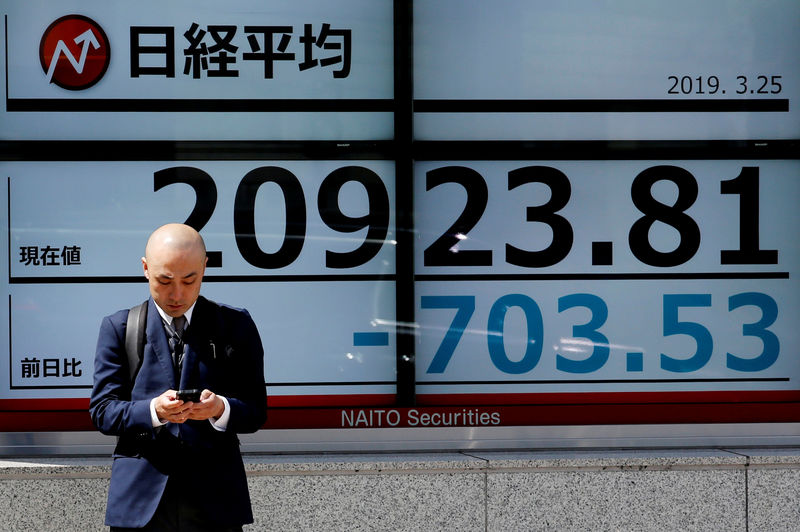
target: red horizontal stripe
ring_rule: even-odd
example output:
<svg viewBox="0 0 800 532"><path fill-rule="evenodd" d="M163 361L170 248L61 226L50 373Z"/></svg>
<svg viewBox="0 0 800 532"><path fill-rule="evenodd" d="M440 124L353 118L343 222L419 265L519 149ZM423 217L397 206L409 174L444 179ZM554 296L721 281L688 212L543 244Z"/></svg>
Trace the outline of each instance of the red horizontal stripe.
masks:
<svg viewBox="0 0 800 532"><path fill-rule="evenodd" d="M336 408L320 409L278 409L270 411L265 428L280 429L325 428L350 428L430 426L516 426L664 424L757 423L800 422L800 402L765 405L761 403L717 404L696 404L690 403L674 405L634 404L609 406L603 405L484 406L357 409ZM425 415L453 420L456 413L461 416L455 425L411 423L411 412L418 421ZM463 422L464 415L471 411L475 419L482 415L488 422L467 424ZM345 420L355 420L354 424L348 425ZM394 420L400 421L395 426Z"/></svg>
<svg viewBox="0 0 800 532"><path fill-rule="evenodd" d="M0 412L15 411L77 411L81 410L88 413L89 403L89 398L49 398L47 399L0 399Z"/></svg>
<svg viewBox="0 0 800 532"><path fill-rule="evenodd" d="M599 404L717 403L794 402L800 401L800 390L782 391L716 391L680 392L607 392L549 393L417 394L417 404L423 406L494 405ZM344 394L340 395L268 395L268 408L303 407L315 407L392 406L396 400L394 394ZM89 398L50 398L46 399L0 399L0 411L87 411L89 406Z"/></svg>
<svg viewBox="0 0 800 532"><path fill-rule="evenodd" d="M394 396L389 394L291 396L270 396L266 429L318 428L343 428L345 419L370 419L369 424L361 423L352 426L388 426L372 423L392 411L401 421L400 426L427 426L413 423L410 414L432 416L436 419L462 420L471 412L476 416L486 413L493 422L468 425L458 422L454 426L531 426L566 425L709 423L747 423L800 422L800 391L762 391L726 392L651 392L617 393L519 394L483 394L419 395L416 408L393 408ZM88 414L88 398L66 399L0 399L0 431L67 431L94 430Z"/></svg>
<svg viewBox="0 0 800 532"><path fill-rule="evenodd" d="M50 411L28 412L0 412L0 430L12 432L64 431L83 431L94 430L88 411L60 411L56 412Z"/></svg>

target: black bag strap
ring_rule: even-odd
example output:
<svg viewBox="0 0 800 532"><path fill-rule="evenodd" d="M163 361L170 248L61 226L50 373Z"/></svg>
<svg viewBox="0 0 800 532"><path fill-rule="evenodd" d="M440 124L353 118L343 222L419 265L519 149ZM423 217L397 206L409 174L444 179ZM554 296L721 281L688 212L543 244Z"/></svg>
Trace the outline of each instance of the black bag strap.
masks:
<svg viewBox="0 0 800 532"><path fill-rule="evenodd" d="M130 380L132 387L142 362L146 327L148 300L131 308L129 312L126 325L125 342L125 348L127 357Z"/></svg>

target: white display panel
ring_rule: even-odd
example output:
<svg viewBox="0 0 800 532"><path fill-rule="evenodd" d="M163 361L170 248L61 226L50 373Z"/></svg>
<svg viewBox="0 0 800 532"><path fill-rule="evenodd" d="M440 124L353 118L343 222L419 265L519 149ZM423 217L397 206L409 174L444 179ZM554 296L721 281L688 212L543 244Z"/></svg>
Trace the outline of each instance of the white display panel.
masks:
<svg viewBox="0 0 800 532"><path fill-rule="evenodd" d="M395 390L395 335L394 164L382 161L332 161L206 162L112 162L4 163L1 167L7 181L4 208L9 227L6 291L4 344L9 346L9 359L0 369L3 398L85 397L91 384L95 342L101 318L145 299L149 296L140 261L149 232L164 223L185 221L195 212L210 255L202 293L211 299L249 309L259 329L265 349L265 378L270 396L300 397L306 395L393 394Z"/></svg>
<svg viewBox="0 0 800 532"><path fill-rule="evenodd" d="M415 138L422 140L682 140L791 139L800 137L800 117L796 103L800 98L800 71L796 68L800 37L796 29L800 20L800 4L794 0L755 2L705 1L645 2L629 0L610 3L581 0L558 2L515 0L489 3L478 0L425 0L414 3L414 66Z"/></svg>
<svg viewBox="0 0 800 532"><path fill-rule="evenodd" d="M392 134L393 62L392 2L355 0L340 2L258 2L238 0L221 4L146 1L128 5L98 1L62 2L15 0L5 3L0 13L4 20L5 105L0 124L0 139L143 140L293 140L390 139Z"/></svg>
<svg viewBox="0 0 800 532"><path fill-rule="evenodd" d="M798 324L800 303L800 252L796 241L800 223L796 207L800 191L800 164L796 161L477 161L418 163L415 174L415 219L420 235L415 255L417 321L420 325L417 347L417 394L498 394L531 393L797 390L800 377Z"/></svg>

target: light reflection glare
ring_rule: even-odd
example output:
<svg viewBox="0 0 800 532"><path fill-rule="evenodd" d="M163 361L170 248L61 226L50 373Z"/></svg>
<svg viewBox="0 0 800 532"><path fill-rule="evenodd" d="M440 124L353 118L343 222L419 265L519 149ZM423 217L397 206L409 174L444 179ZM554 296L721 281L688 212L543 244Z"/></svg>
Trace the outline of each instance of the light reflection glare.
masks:
<svg viewBox="0 0 800 532"><path fill-rule="evenodd" d="M615 344L595 342L587 339L579 338L562 338L560 340L560 345L553 345L554 349L569 352L584 352L588 351L588 348L603 347L611 349L623 350L627 352L645 352L644 348L619 344Z"/></svg>
<svg viewBox="0 0 800 532"><path fill-rule="evenodd" d="M351 361L357 363L363 363L363 354L358 352L354 353L349 352L345 354L345 358L349 361Z"/></svg>
<svg viewBox="0 0 800 532"><path fill-rule="evenodd" d="M573 347L563 347L559 350L562 352L584 353L585 353L589 350L583 348ZM556 350L559 351L558 347Z"/></svg>

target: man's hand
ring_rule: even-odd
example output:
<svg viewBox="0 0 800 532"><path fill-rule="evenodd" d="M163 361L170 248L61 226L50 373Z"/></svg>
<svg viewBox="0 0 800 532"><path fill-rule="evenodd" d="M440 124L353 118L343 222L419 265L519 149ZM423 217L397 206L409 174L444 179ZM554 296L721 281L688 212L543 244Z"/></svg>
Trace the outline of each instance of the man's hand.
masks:
<svg viewBox="0 0 800 532"><path fill-rule="evenodd" d="M183 423L189 418L192 403L185 403L176 397L177 391L169 389L155 399L155 406L156 414L160 420L164 422Z"/></svg>
<svg viewBox="0 0 800 532"><path fill-rule="evenodd" d="M201 393L200 402L195 403L189 402L184 404L189 406L188 414L188 418L194 420L206 420L210 418L218 418L224 413L224 402L216 394L205 388Z"/></svg>

